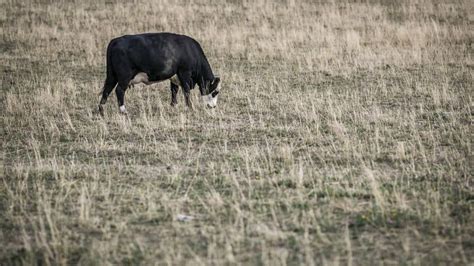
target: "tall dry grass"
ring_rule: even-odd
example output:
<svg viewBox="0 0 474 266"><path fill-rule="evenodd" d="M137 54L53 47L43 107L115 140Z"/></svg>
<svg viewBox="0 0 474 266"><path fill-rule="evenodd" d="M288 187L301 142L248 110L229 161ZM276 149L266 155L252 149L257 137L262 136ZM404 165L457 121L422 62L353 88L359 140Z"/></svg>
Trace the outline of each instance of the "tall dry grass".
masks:
<svg viewBox="0 0 474 266"><path fill-rule="evenodd" d="M217 1L88 1L1 1L0 6L1 135L2 141L0 200L0 264L219 264L229 263L260 264L472 264L474 248L472 158L473 6L469 1ZM103 120L94 113L105 74L105 47L111 38L125 34L158 31L178 32L192 36L201 42L214 70L223 77L219 107L213 112L199 106L193 112L184 107L181 93L178 108L171 108L168 85L138 86L125 93L129 117L119 115L115 97L110 97ZM198 102L197 92L193 92L193 102ZM179 216L193 219L178 221Z"/></svg>

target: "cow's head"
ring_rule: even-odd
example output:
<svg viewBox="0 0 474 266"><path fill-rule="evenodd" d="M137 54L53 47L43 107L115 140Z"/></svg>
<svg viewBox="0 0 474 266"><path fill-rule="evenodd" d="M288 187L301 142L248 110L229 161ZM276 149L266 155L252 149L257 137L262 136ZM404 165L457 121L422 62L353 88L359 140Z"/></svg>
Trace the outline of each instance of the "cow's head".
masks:
<svg viewBox="0 0 474 266"><path fill-rule="evenodd" d="M220 77L216 76L213 80L206 82L205 83L204 88L201 88L201 95L204 103L207 107L211 108L215 108L217 105L217 100L219 92L219 87Z"/></svg>

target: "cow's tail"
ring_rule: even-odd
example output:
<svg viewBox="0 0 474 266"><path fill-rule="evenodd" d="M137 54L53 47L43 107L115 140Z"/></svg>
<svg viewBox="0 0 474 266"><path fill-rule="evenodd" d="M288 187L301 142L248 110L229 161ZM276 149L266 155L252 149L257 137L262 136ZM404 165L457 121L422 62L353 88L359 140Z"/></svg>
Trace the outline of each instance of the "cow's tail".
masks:
<svg viewBox="0 0 474 266"><path fill-rule="evenodd" d="M99 95L103 94L104 90L106 90L110 91L114 88L118 81L113 70L113 68L111 60L111 54L110 47L113 41L111 41L108 46L107 48L106 63L106 79L104 83L104 85L99 93Z"/></svg>

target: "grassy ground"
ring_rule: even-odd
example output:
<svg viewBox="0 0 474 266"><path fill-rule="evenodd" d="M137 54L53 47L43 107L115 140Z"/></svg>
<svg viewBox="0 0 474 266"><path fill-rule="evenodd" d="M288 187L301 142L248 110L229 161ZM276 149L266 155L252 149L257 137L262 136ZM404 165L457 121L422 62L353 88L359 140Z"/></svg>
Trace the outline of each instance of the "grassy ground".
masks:
<svg viewBox="0 0 474 266"><path fill-rule="evenodd" d="M32 1L2 0L0 6L1 135L2 139L0 202L0 264L155 264L212 264L235 263L277 265L292 264L469 264L474 262L472 121L473 105L474 5L468 1L291 1L109 1ZM218 109L210 111L200 105L197 89L193 91L194 111L186 109L181 92L177 108L171 108L168 83L135 87L125 93L129 116L120 116L114 95L108 100L105 119L95 114L105 74L105 50L109 40L123 34L160 31L178 32L195 37L202 45L215 72L223 78ZM194 217L189 221L178 221L180 214Z"/></svg>

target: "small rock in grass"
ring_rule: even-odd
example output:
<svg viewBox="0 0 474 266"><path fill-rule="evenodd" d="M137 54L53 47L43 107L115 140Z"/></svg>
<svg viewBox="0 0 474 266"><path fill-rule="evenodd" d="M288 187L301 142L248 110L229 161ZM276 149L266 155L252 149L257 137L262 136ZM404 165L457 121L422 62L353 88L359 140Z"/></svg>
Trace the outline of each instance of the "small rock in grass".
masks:
<svg viewBox="0 0 474 266"><path fill-rule="evenodd" d="M192 216L182 214L178 214L176 217L177 220L181 222L188 222L193 220L195 218Z"/></svg>

